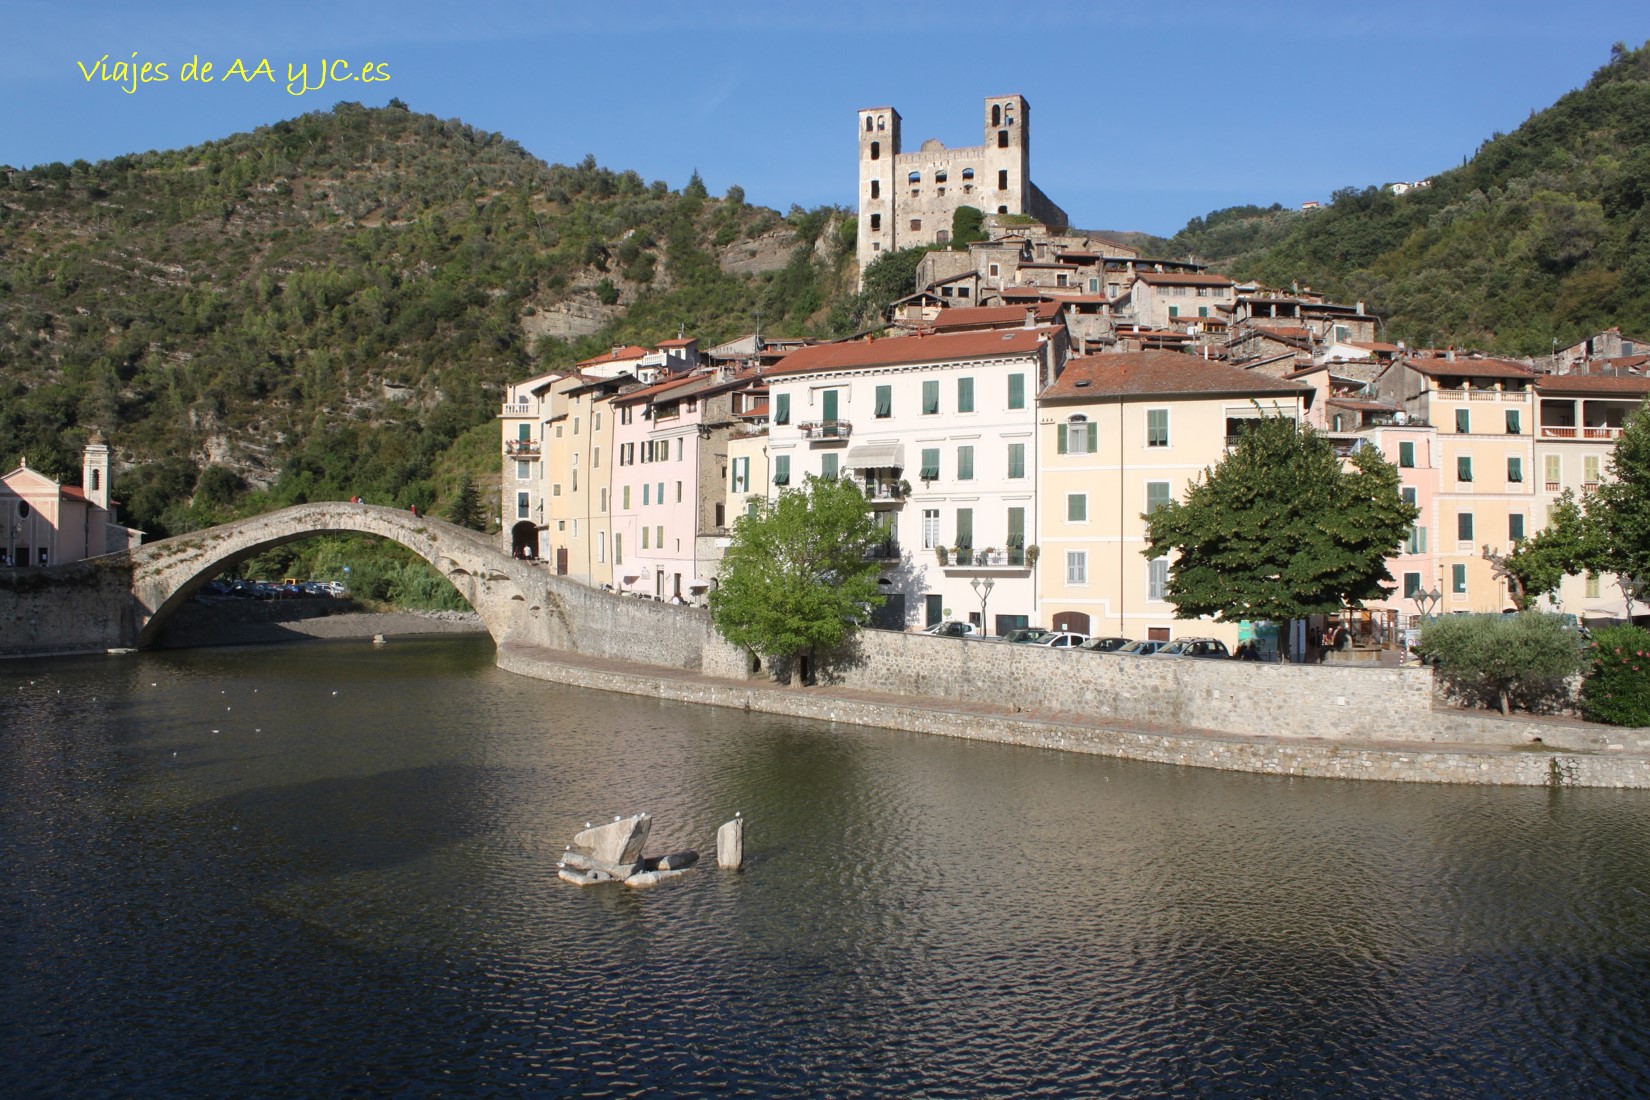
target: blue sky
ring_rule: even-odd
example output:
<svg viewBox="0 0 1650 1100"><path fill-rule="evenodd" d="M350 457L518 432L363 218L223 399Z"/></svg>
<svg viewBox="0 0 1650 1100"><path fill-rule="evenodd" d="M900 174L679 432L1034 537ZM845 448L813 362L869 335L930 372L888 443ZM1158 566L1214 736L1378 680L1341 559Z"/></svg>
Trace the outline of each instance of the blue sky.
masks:
<svg viewBox="0 0 1650 1100"><path fill-rule="evenodd" d="M855 112L865 105L898 108L908 150L932 136L951 146L979 144L983 97L1018 92L1032 103L1033 179L1084 228L1172 233L1190 218L1227 205L1325 199L1334 188L1416 179L1456 165L1495 131L1508 131L1590 77L1616 40L1635 47L1650 39L1650 4L1594 0L1530 3L1520 0L1179 4L928 2L695 2L521 3L203 2L20 2L7 5L0 71L0 162L21 166L196 144L352 98L373 106L398 96L414 109L503 133L546 161L572 163L592 152L602 164L680 187L696 167L715 194L737 182L752 202L779 208L855 201ZM381 63L389 80L288 94L287 67L308 64L312 83L323 59ZM124 91L114 82L84 79L80 66L131 60L164 62L170 79ZM277 80L219 80L238 56L250 72L266 57ZM210 83L182 83L180 67L193 56L216 64Z"/></svg>

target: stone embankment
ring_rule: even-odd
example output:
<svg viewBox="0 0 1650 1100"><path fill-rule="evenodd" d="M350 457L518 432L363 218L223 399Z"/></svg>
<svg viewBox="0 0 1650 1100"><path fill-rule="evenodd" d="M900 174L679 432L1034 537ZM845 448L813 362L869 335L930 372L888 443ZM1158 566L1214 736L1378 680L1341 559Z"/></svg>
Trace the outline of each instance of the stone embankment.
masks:
<svg viewBox="0 0 1650 1100"><path fill-rule="evenodd" d="M878 692L838 685L795 690L764 681L723 679L684 670L586 656L542 647L506 644L499 649L498 666L516 674L580 687L812 719L1160 763L1287 776L1486 785L1650 788L1650 753L1620 749L1555 751L1546 741L1531 741L1529 729L1552 730L1550 724L1507 723L1500 743L1474 738L1470 743L1400 741L1245 734L1172 727L1060 711ZM1486 732L1478 722L1443 724L1480 735Z"/></svg>
<svg viewBox="0 0 1650 1100"><path fill-rule="evenodd" d="M194 602L184 605L169 619L157 639L155 648L180 648L274 643L312 639L345 639L440 633L486 633L486 628L474 611L399 611L379 612L358 610L355 605L334 600L317 599L286 601L215 600L210 603Z"/></svg>

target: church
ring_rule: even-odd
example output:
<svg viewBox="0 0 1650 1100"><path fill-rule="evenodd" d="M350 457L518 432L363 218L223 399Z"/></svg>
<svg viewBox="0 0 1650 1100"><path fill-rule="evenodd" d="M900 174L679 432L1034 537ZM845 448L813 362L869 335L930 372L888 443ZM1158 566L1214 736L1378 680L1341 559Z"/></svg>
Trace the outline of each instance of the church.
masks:
<svg viewBox="0 0 1650 1100"><path fill-rule="evenodd" d="M141 543L142 532L119 524L109 492L109 448L95 437L84 449L81 487L62 485L42 472L30 468L25 457L17 468L0 477L0 566L51 566L120 551Z"/></svg>

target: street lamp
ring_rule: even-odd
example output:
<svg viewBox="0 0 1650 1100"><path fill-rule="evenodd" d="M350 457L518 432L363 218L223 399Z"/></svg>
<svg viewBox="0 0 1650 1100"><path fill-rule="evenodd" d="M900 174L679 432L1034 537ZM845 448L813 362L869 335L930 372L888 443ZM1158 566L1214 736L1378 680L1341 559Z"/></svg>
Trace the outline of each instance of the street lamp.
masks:
<svg viewBox="0 0 1650 1100"><path fill-rule="evenodd" d="M986 612L988 598L994 587L994 580L990 578L984 578L974 577L970 583L981 603L981 633L983 637L989 635Z"/></svg>

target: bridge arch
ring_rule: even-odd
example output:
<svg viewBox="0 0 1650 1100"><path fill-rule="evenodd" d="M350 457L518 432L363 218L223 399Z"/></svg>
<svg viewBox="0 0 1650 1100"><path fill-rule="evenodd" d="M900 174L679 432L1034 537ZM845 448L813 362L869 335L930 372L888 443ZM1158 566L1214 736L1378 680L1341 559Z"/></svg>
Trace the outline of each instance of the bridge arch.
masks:
<svg viewBox="0 0 1650 1100"><path fill-rule="evenodd" d="M450 581L476 612L497 644L542 636L540 619L550 602L542 567L510 557L488 537L457 525L390 507L338 502L299 505L240 521L139 546L130 551L137 646L151 645L162 624L210 578L232 565L280 545L328 533L363 533L390 539L419 555Z"/></svg>

